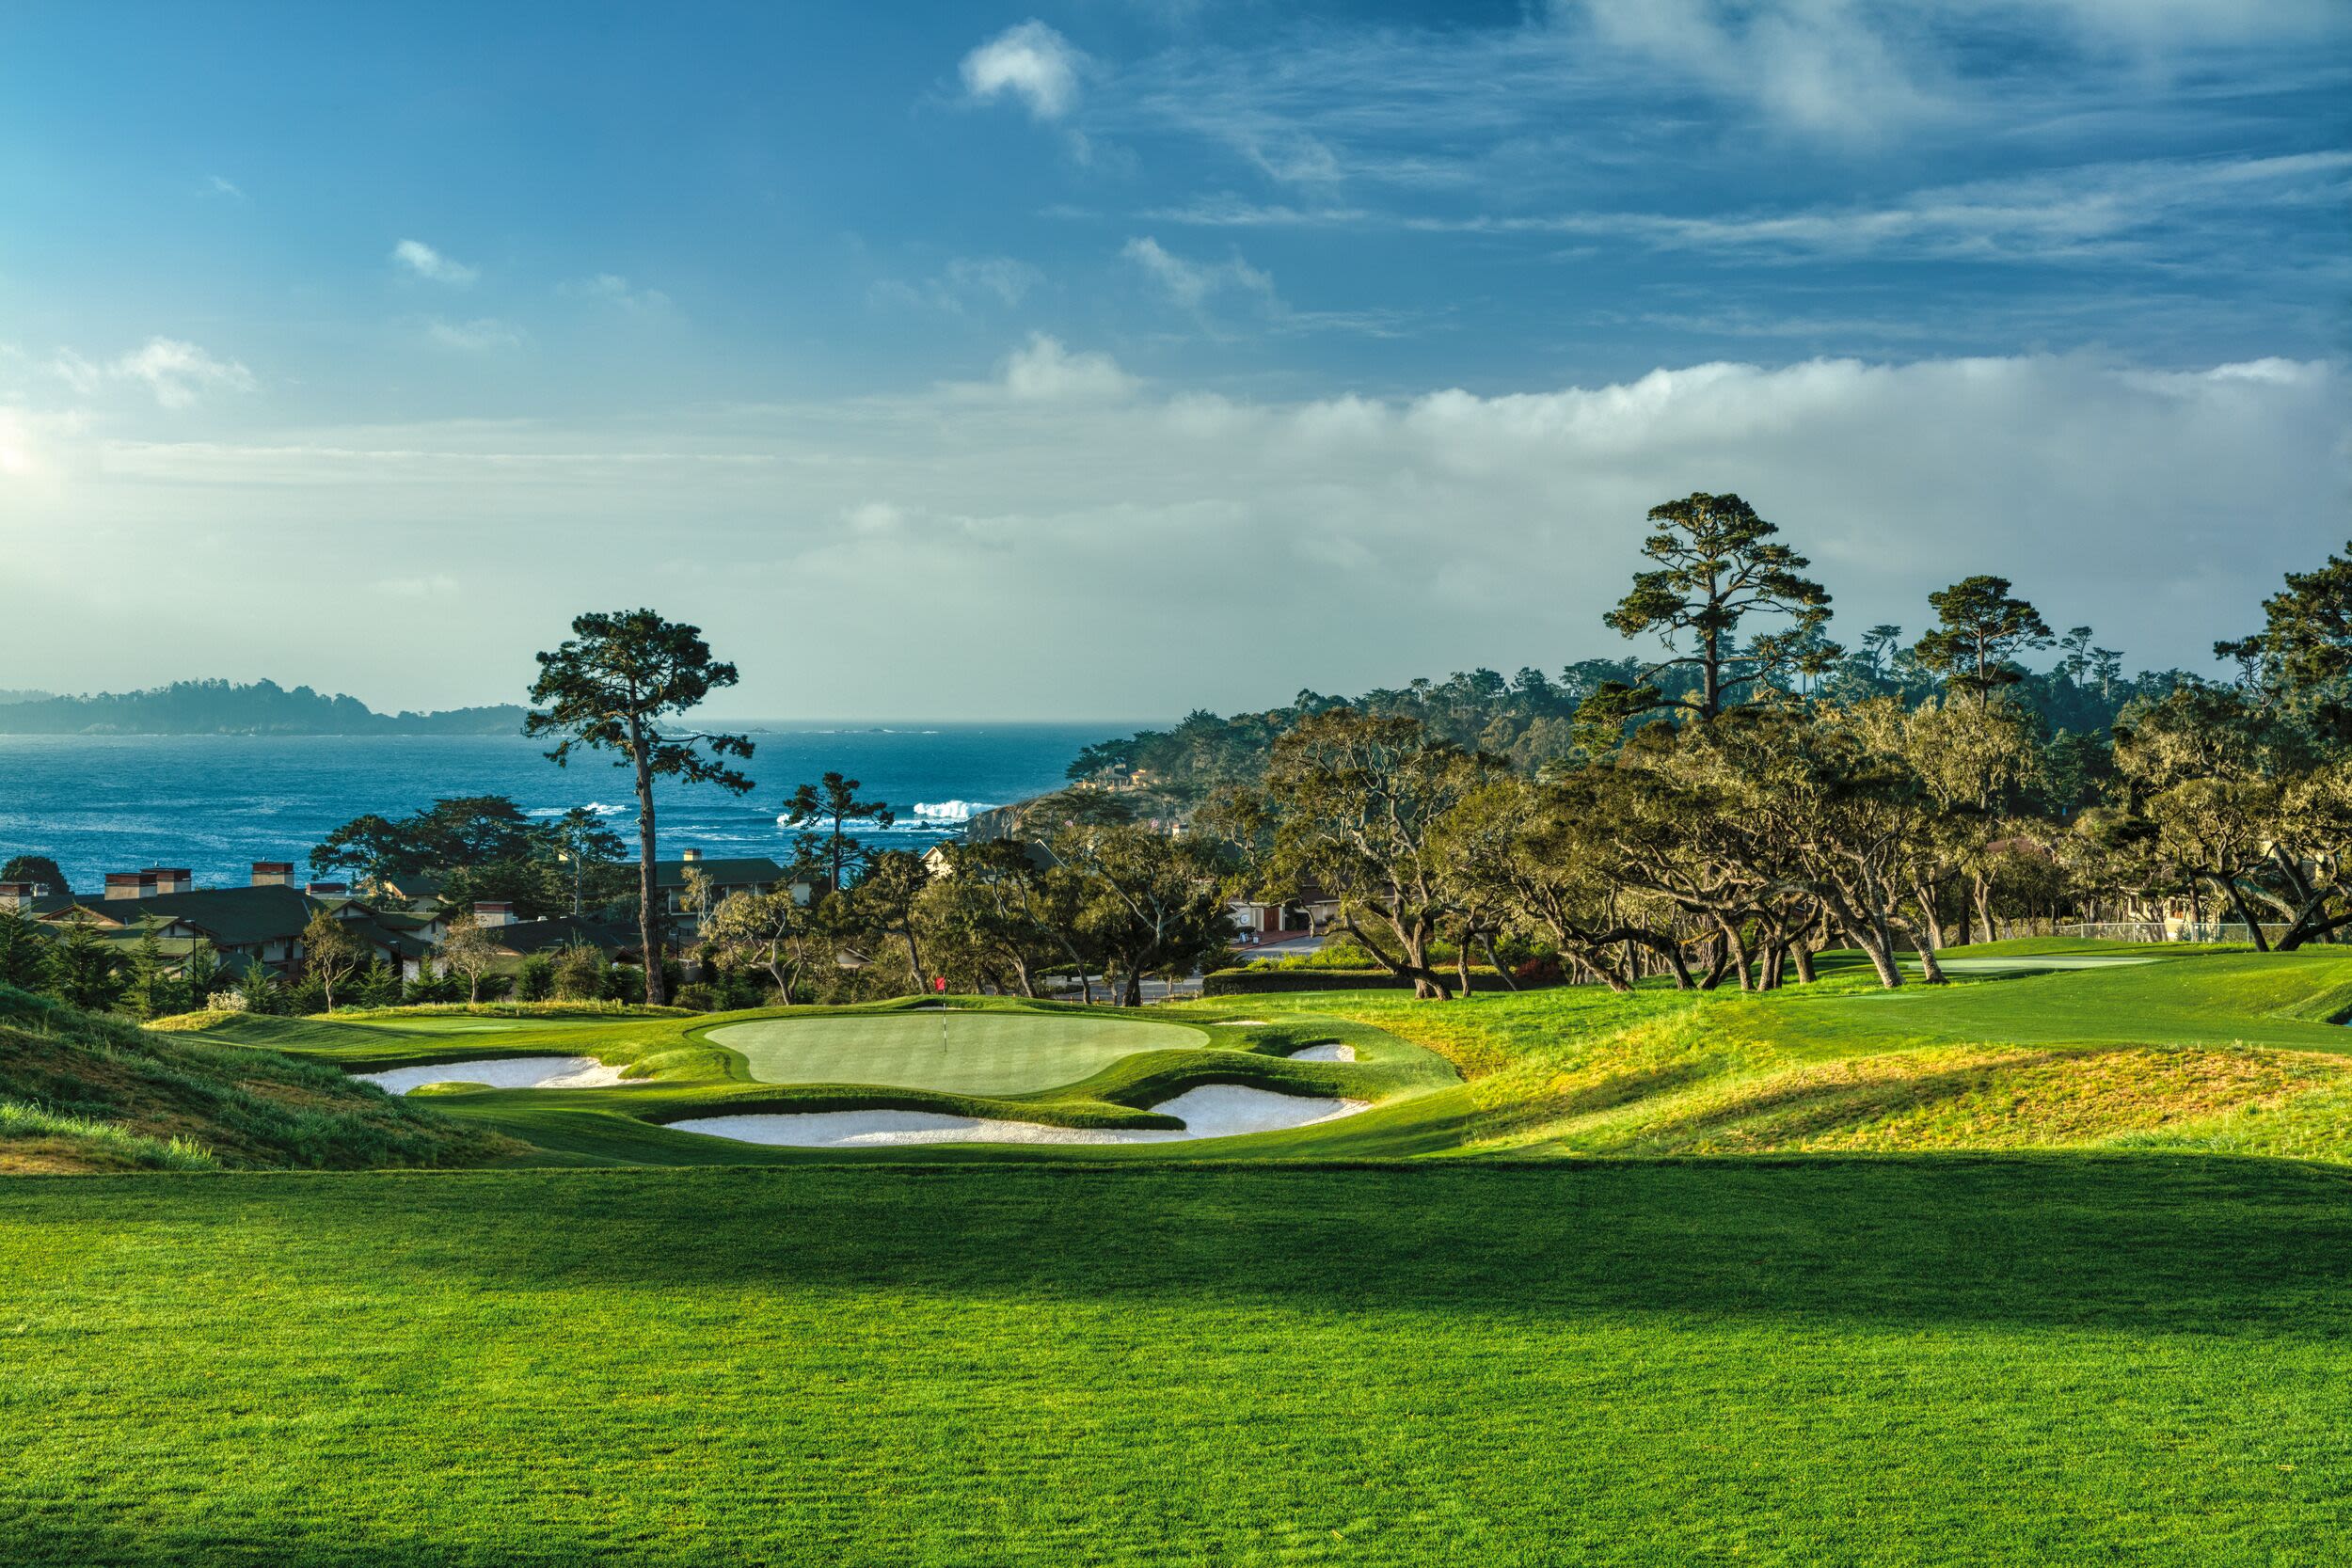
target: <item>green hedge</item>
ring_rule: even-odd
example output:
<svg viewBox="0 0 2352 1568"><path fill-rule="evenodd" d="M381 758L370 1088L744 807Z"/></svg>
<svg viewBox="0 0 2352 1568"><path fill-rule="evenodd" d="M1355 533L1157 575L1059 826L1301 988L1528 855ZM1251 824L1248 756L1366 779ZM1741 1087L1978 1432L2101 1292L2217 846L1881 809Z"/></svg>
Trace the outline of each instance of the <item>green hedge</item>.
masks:
<svg viewBox="0 0 2352 1568"><path fill-rule="evenodd" d="M1413 983L1381 970L1276 969L1230 968L1210 973L1203 978L1202 996L1209 997L1235 995L1365 990L1410 990ZM1470 974L1473 990L1504 990L1499 972L1490 966L1472 965ZM1454 971L1449 968L1440 973L1450 985L1454 982Z"/></svg>

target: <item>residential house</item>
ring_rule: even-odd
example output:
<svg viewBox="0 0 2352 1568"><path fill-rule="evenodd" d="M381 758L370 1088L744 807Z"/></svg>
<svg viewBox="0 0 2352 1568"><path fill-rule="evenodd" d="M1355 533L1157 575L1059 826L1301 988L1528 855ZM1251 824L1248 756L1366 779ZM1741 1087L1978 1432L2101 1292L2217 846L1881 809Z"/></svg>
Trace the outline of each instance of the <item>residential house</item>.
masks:
<svg viewBox="0 0 2352 1568"><path fill-rule="evenodd" d="M535 955L550 955L570 946L584 945L596 949L608 961L643 963L637 932L620 926L569 915L532 921L516 920L511 903L497 901L477 901L472 907L473 919L501 957L516 960Z"/></svg>
<svg viewBox="0 0 2352 1568"><path fill-rule="evenodd" d="M1229 911L1244 946L1285 941L1299 937L1323 935L1338 916L1338 900L1316 885L1304 885L1285 898L1239 898L1229 902Z"/></svg>
<svg viewBox="0 0 2352 1568"><path fill-rule="evenodd" d="M734 893L770 893L787 880L786 869L766 857L707 858L699 849L689 848L676 860L655 862L656 898L681 941L691 942L698 935L702 915ZM705 898L702 909L691 907L690 876L698 873ZM795 897L804 903L810 895L806 882L794 885Z"/></svg>
<svg viewBox="0 0 2352 1568"><path fill-rule="evenodd" d="M224 970L239 970L255 961L280 974L298 974L304 957L301 933L322 909L346 924L367 961L379 956L406 976L417 975L441 932L440 920L408 911L380 911L336 881L295 886L292 863L256 862L245 887L197 889L186 868L158 868L105 875L102 895L31 894L20 883L2 891L8 899L47 924L85 923L108 939L129 944L151 929L176 970L200 941L211 945Z"/></svg>

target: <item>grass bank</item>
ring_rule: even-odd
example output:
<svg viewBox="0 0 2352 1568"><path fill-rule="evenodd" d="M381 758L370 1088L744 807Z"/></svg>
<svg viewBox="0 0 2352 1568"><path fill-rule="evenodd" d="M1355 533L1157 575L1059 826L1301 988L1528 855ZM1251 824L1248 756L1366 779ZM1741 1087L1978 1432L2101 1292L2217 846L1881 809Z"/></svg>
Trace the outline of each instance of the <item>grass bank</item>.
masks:
<svg viewBox="0 0 2352 1568"><path fill-rule="evenodd" d="M199 1035L161 1033L87 1014L0 985L0 1175L59 1175L135 1169L183 1170L220 1167L356 1168L368 1166L467 1164L514 1157L522 1148L494 1129L440 1118L420 1105L391 1100L330 1066L225 1043Z"/></svg>

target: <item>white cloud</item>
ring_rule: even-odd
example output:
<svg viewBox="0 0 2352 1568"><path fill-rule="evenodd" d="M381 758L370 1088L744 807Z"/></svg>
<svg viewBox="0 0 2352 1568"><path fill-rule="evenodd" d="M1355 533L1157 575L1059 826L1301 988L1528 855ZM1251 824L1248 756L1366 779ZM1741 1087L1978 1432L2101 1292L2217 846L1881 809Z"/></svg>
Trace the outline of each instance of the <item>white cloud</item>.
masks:
<svg viewBox="0 0 2352 1568"><path fill-rule="evenodd" d="M327 592L342 557L327 549L273 556L261 546L298 527L361 541L402 528L421 561L458 555L502 590L499 615L469 619L413 678L479 701L481 670L519 669L581 603L626 602L643 571L630 552L578 548L664 517L666 553L729 568L693 576L694 617L745 673L739 712L1146 715L1279 702L1302 685L1343 692L1481 663L1506 670L1627 650L1598 621L1635 568L1647 506L1696 489L1737 490L1783 529L1836 596L1837 626L1921 625L1926 593L1976 571L2009 575L2056 625L2090 624L2134 662L2205 664L2210 641L2241 633L2283 570L2308 568L2342 544L2352 371L2308 358L2148 370L2087 356L1692 364L1619 381L1486 395L1457 389L1288 400L1153 391L1106 358L1033 338L985 388L755 407L697 406L618 422L451 421L416 427L271 429L246 442L132 440L109 430L38 430L29 455L57 480L11 483L0 528L29 580L52 583L8 629L24 648L46 647L90 613L95 581L127 596L206 594L225 604L254 571L290 600ZM811 687L791 674L873 628L874 583L889 584L894 652ZM256 633L229 615L175 631L177 657L214 665ZM320 647L312 681L358 685L369 651ZM774 614L777 583L793 584L794 614ZM190 534L212 542L194 555L163 546Z"/></svg>
<svg viewBox="0 0 2352 1568"><path fill-rule="evenodd" d="M868 288L869 300L876 305L916 308L962 314L975 305L993 305L1009 309L1045 283L1045 275L1035 266L1010 257L990 256L953 258L939 274L914 283L894 278L881 279Z"/></svg>
<svg viewBox="0 0 2352 1568"><path fill-rule="evenodd" d="M847 508L843 514L843 520L856 532L868 535L881 535L896 532L905 522L905 515L900 508L882 501L867 501Z"/></svg>
<svg viewBox="0 0 2352 1568"><path fill-rule="evenodd" d="M475 267L459 262L422 242L412 239L402 239L393 248L389 259L416 276L432 281L456 286L469 285L479 277L479 270Z"/></svg>
<svg viewBox="0 0 2352 1568"><path fill-rule="evenodd" d="M1723 94L1751 98L1775 121L1806 132L1859 138L1951 112L1946 90L1928 78L1930 68L1888 36L1900 25L1844 0L1800 0L1777 6L1730 6L1712 0L1581 0L1581 8L1602 40L1621 50L1647 56L1686 77L1696 77Z"/></svg>
<svg viewBox="0 0 2352 1568"><path fill-rule="evenodd" d="M237 201L246 200L246 193L235 183L217 173L209 176L203 189L203 194L226 198Z"/></svg>
<svg viewBox="0 0 2352 1568"><path fill-rule="evenodd" d="M441 347L464 352L478 353L517 346L524 341L519 327L495 318L480 318L464 322L452 322L436 318L427 324L426 336L431 342Z"/></svg>
<svg viewBox="0 0 2352 1568"><path fill-rule="evenodd" d="M1599 211L1510 216L1408 217L1385 221L1421 231L1618 236L1663 248L1862 254L1898 253L1989 261L2104 260L2145 231L2164 224L2169 260L2188 261L2200 238L2220 244L2233 267L2247 264L2232 223L2253 210L2331 204L2352 192L2352 152L2327 151L2252 159L2171 160L2097 165L1919 190L1884 203L1701 215Z"/></svg>
<svg viewBox="0 0 2352 1568"><path fill-rule="evenodd" d="M1275 298L1272 277L1249 264L1237 254L1218 263L1192 261L1170 253L1152 237L1145 236L1129 240L1120 254L1156 282L1173 302L1188 309L1198 309L1214 294L1229 289L1255 295L1270 304Z"/></svg>
<svg viewBox="0 0 2352 1568"><path fill-rule="evenodd" d="M1511 214L1609 199L1629 187L1690 185L1690 166L1713 172L1701 185L1738 190L1745 169L1778 180L1767 161L1825 151L1844 163L1880 144L1921 144L1948 158L1964 145L1984 164L2046 168L2088 149L2306 146L2311 105L2343 96L2352 10L2339 0L1940 0L1909 6L1861 0L1553 0L1523 7L1523 22L1427 28L1301 18L1276 47L1251 49L1190 39L1121 65L1087 116L1090 130L1136 141L1174 135L1225 150L1232 165L1212 174L1243 193L1155 202L1203 223L1327 222L1380 187L1408 197L1469 196L1434 212ZM1293 205L1263 199L1267 181L1312 194Z"/></svg>
<svg viewBox="0 0 2352 1568"><path fill-rule="evenodd" d="M51 359L48 367L52 373L77 394L87 397L97 395L106 376L106 370L71 348L60 348Z"/></svg>
<svg viewBox="0 0 2352 1568"><path fill-rule="evenodd" d="M964 55L960 71L968 96L975 102L989 103L1009 96L1022 101L1034 119L1059 120L1075 107L1079 95L1079 76L1087 59L1063 36L1043 22L1032 19L1011 27Z"/></svg>
<svg viewBox="0 0 2352 1568"><path fill-rule="evenodd" d="M667 294L659 290L634 287L626 277L610 273L600 273L588 277L565 282L558 286L558 293L564 297L602 303L631 314L656 314L671 310L672 302Z"/></svg>
<svg viewBox="0 0 2352 1568"><path fill-rule="evenodd" d="M1045 333L1032 333L1025 344L1003 361L998 385L1011 398L1025 402L1114 402L1129 396L1139 384L1108 356L1098 352L1070 352L1060 341Z"/></svg>
<svg viewBox="0 0 2352 1568"><path fill-rule="evenodd" d="M143 346L106 366L108 374L142 383L164 408L180 408L192 404L201 393L213 390L251 391L256 386L255 378L242 363L215 358L194 343L156 336Z"/></svg>

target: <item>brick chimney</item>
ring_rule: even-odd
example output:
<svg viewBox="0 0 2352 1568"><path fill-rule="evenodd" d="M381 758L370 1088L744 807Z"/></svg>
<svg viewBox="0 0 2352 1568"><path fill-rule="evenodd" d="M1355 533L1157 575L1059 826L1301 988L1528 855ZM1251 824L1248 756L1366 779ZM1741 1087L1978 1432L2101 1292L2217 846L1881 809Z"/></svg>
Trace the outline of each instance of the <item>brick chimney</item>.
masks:
<svg viewBox="0 0 2352 1568"><path fill-rule="evenodd" d="M702 858L702 851L696 847L689 847L681 850L682 860L685 863L698 863Z"/></svg>
<svg viewBox="0 0 2352 1568"><path fill-rule="evenodd" d="M142 879L152 879L152 893L161 895L193 891L192 870L183 867L153 867L141 871Z"/></svg>
<svg viewBox="0 0 2352 1568"><path fill-rule="evenodd" d="M251 863L251 886L293 886L294 879L294 868L293 863L257 861Z"/></svg>
<svg viewBox="0 0 2352 1568"><path fill-rule="evenodd" d="M44 885L28 881L0 881L0 909L20 910L28 906L45 891Z"/></svg>
<svg viewBox="0 0 2352 1568"><path fill-rule="evenodd" d="M104 898L109 901L136 899L152 892L153 884L151 875L138 872L108 873L104 875Z"/></svg>
<svg viewBox="0 0 2352 1568"><path fill-rule="evenodd" d="M349 895L349 887L347 883L340 881L313 881L308 884L307 892L313 897L340 897Z"/></svg>
<svg viewBox="0 0 2352 1568"><path fill-rule="evenodd" d="M508 901L475 901L471 908L476 925L483 927L499 927L514 923L513 904Z"/></svg>

